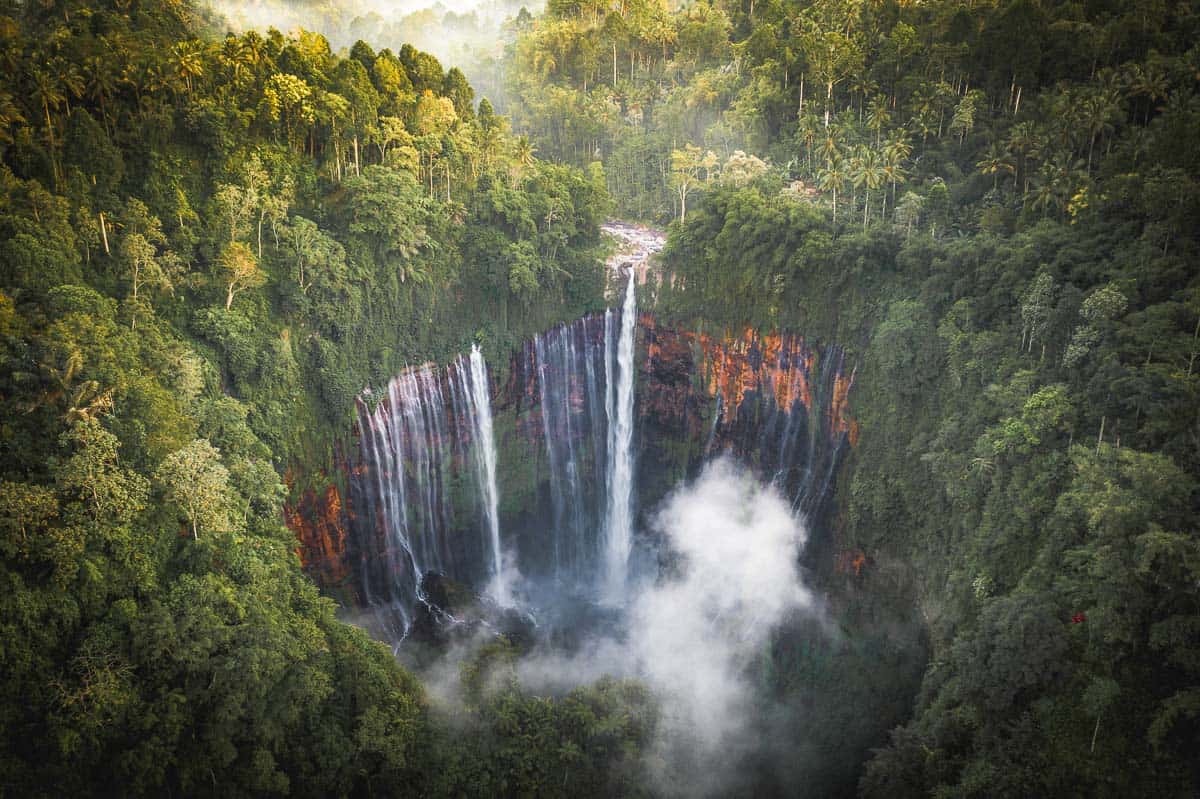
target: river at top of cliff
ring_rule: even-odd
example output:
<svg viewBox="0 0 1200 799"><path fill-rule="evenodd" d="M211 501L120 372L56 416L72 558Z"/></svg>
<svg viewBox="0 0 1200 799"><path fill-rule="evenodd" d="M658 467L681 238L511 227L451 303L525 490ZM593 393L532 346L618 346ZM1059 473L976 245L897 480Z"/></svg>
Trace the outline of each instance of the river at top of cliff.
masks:
<svg viewBox="0 0 1200 799"><path fill-rule="evenodd" d="M637 276L637 284L645 284L653 259L664 247L666 240L666 234L664 230L633 222L611 219L601 225L601 231L617 240L617 248L607 261L606 266L615 273L630 267Z"/></svg>

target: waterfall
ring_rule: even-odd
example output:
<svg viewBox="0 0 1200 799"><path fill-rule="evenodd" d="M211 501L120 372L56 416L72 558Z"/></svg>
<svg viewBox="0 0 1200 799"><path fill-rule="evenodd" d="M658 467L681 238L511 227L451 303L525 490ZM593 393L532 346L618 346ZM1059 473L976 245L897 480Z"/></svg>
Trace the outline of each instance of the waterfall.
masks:
<svg viewBox="0 0 1200 799"><path fill-rule="evenodd" d="M521 573L522 600L535 603L564 594L613 606L623 603L636 562L632 556L637 502L656 485L638 482L635 469L694 467L723 453L735 458L788 498L796 516L820 517L828 507L842 454L857 434L847 401L856 376L837 345L817 347L794 333L746 333L718 338L658 325L652 317L638 318L635 282L625 284L622 305L546 330L512 354L506 382L495 385L478 347L441 369L428 364L409 368L390 381L377 403L365 392L358 402L359 463L348 463L350 490L346 540L330 539L324 550L343 560L335 587L355 591L354 602L370 609L381 635L396 643L425 615L423 578L433 570L468 588L485 589L504 605L512 603L514 586L505 573ZM511 507L501 523L499 497L502 490ZM635 362L639 339L644 337L644 363Z"/></svg>
<svg viewBox="0 0 1200 799"><path fill-rule="evenodd" d="M622 602L633 531L633 499L634 349L636 318L635 280L630 276L621 310L607 309L603 316L589 316L544 332L527 344L518 363L532 369L535 380L541 445L544 456L550 515L547 534L537 546L553 559L548 570L560 583L599 593L612 603Z"/></svg>
<svg viewBox="0 0 1200 799"><path fill-rule="evenodd" d="M536 377L541 436L540 445L546 456L546 480L549 488L551 516L549 530L552 540L540 547L552 554L551 571L560 582L578 584L592 571L595 526L599 515L594 508L601 473L597 467L603 460L597 445L602 439L596 360L602 355L602 347L595 341L596 327L590 316L570 324L558 326L536 337L525 349L525 362L530 364Z"/></svg>
<svg viewBox="0 0 1200 799"><path fill-rule="evenodd" d="M534 356L535 372L537 376L541 419L546 452L553 518L554 552L555 572L561 574L563 566L563 556L561 551L559 530L562 526L565 502L560 481L561 470L556 443L560 440L555 428L553 411L555 406L551 401L554 391L554 383L550 371L550 366L546 361L546 336L538 335L534 341Z"/></svg>
<svg viewBox="0 0 1200 799"><path fill-rule="evenodd" d="M491 559L491 589L495 599L502 604L508 604L511 599L504 574L500 537L498 504L499 496L496 473L497 455L493 425L490 389L486 364L478 345L473 345L468 366L464 365L462 355L456 363L457 371L463 386L463 394L468 406L473 424L474 442L473 453Z"/></svg>
<svg viewBox="0 0 1200 799"><path fill-rule="evenodd" d="M499 603L509 602L509 588L504 579L499 524L497 458L487 366L477 346L467 357L459 356L451 366L441 371L428 364L407 369L389 382L385 397L371 409L363 397L357 401L361 455L367 478L360 487L368 516L380 540L359 550L359 582L365 604L393 615L386 625L408 633L414 607L423 600L422 577L433 570L459 580L473 580L484 570ZM456 517L451 487L461 482L475 487L482 533L478 548L460 534L470 523ZM472 475L461 479L463 470Z"/></svg>
<svg viewBox="0 0 1200 799"><path fill-rule="evenodd" d="M609 473L605 544L605 597L608 602L618 604L624 601L629 558L632 549L633 515L633 469L634 365L634 335L636 320L635 275L630 269L620 320L620 333L616 351L617 378L609 418Z"/></svg>
<svg viewBox="0 0 1200 799"><path fill-rule="evenodd" d="M801 516L820 512L829 498L845 437L850 434L850 426L844 415L846 394L854 381L855 373L845 374L845 354L839 346L814 347L799 336L788 332L763 335L748 331L738 339L728 339L714 346L711 341L699 340L700 349L709 348L705 378L713 399L713 415L703 452L705 458L729 452L769 481L791 500L794 512ZM646 368L652 372L661 367L651 361Z"/></svg>
<svg viewBox="0 0 1200 799"><path fill-rule="evenodd" d="M504 606L514 602L507 571L521 574L522 600L537 608L549 597L566 596L613 606L624 605L636 562L633 553L637 504L660 490L659 469L692 469L723 453L741 462L788 499L796 516L820 517L828 506L842 452L858 435L846 401L855 376L837 345L815 346L791 332L712 335L659 325L651 315L638 319L636 269L621 266L626 279L620 306L556 326L528 340L512 354L505 382L494 385L478 346L440 370L430 364L407 369L388 383L385 396L371 407L364 396L358 401L360 464L351 465L349 527L342 563L358 571L358 581L346 581L346 569L335 573L339 586L351 586L389 640L398 641L437 604L423 595L423 578L433 570L468 588L485 588ZM499 497L502 489L508 503L502 542ZM634 467L651 470L648 483L637 481ZM638 338L644 338L642 368L635 362ZM341 542L334 537L322 551L336 553ZM504 425L503 448L497 438L496 425Z"/></svg>
<svg viewBox="0 0 1200 799"><path fill-rule="evenodd" d="M362 550L360 566L362 592L369 605L394 611L404 633L410 624L412 609L421 598L421 575L429 569L443 567L448 546L444 536L449 505L440 501L446 490L440 459L430 456L442 446L446 421L440 386L429 367L409 370L389 382L386 395L372 411L360 397L357 405L363 462L370 464L373 479L367 487L368 512L384 537L379 547Z"/></svg>

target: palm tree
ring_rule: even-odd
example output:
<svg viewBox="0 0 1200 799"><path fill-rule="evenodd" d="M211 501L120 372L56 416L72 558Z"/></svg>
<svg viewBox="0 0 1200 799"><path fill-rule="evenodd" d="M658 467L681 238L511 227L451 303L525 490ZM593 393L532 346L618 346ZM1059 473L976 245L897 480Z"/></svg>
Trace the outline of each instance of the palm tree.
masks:
<svg viewBox="0 0 1200 799"><path fill-rule="evenodd" d="M66 355L61 365L53 362L41 362L39 366L44 375L48 377L49 386L34 400L25 404L25 412L30 413L45 405L54 405L65 399L67 407L61 417L70 424L82 420L88 420L113 409L112 389L102 389L98 381L88 380L75 383L83 367L83 357L80 350L72 348Z"/></svg>
<svg viewBox="0 0 1200 799"><path fill-rule="evenodd" d="M1044 216L1051 207L1061 210L1066 208L1068 202L1086 182L1087 177L1084 171L1085 163L1082 159L1069 160L1069 156L1062 155L1043 165L1039 175L1037 190L1034 195L1033 207L1042 209Z"/></svg>
<svg viewBox="0 0 1200 799"><path fill-rule="evenodd" d="M813 149L816 142L817 135L821 128L820 118L810 112L800 116L797 122L797 138L804 146L806 163L811 167Z"/></svg>
<svg viewBox="0 0 1200 799"><path fill-rule="evenodd" d="M870 192L881 187L884 180L883 161L878 152L866 146L859 148L854 158L851 159L850 172L851 181L855 187L863 187L865 191L864 204L864 230L866 229L869 217L869 210Z"/></svg>
<svg viewBox="0 0 1200 799"><path fill-rule="evenodd" d="M70 101L72 97L78 99L84 97L85 82L77 66L73 63L56 59L53 65L54 74L59 84L64 101L66 114L69 116L72 110Z"/></svg>
<svg viewBox="0 0 1200 799"><path fill-rule="evenodd" d="M114 405L111 389L102 389L98 381L89 380L83 382L76 386L70 397L67 409L63 415L63 419L70 425L80 421L89 421L100 415L110 412Z"/></svg>
<svg viewBox="0 0 1200 799"><path fill-rule="evenodd" d="M1157 63L1147 63L1146 65L1134 64L1129 71L1128 80L1129 89L1134 96L1143 96L1148 98L1143 116L1143 124L1147 123L1156 101L1164 99L1168 95L1169 84L1165 73Z"/></svg>
<svg viewBox="0 0 1200 799"><path fill-rule="evenodd" d="M1100 137L1113 133L1116 127L1115 120L1120 112L1120 105L1117 97L1104 91L1092 91L1085 99L1081 106L1082 121L1088 136L1088 152L1086 166L1088 174L1090 174L1095 142Z"/></svg>
<svg viewBox="0 0 1200 799"><path fill-rule="evenodd" d="M1014 125L1010 131L1005 147L1009 151L1017 156L1016 170L1014 174L1016 183L1022 183L1023 177L1023 191L1028 193L1029 185L1029 177L1028 160L1039 156L1042 148L1042 136L1032 122L1026 121Z"/></svg>
<svg viewBox="0 0 1200 799"><path fill-rule="evenodd" d="M1111 67L1104 67L1097 72L1093 84L1100 90L1118 97L1129 89L1129 76Z"/></svg>
<svg viewBox="0 0 1200 799"><path fill-rule="evenodd" d="M65 102L65 98L61 91L59 82L53 77L42 69L35 68L31 74L32 90L33 99L43 110L49 144L53 176L57 185L58 179L58 172L57 159L55 155L57 148L54 132L52 112Z"/></svg>
<svg viewBox="0 0 1200 799"><path fill-rule="evenodd" d="M189 95L193 92L195 81L204 75L204 45L197 40L188 40L177 43L174 48L172 62L175 73L183 82Z"/></svg>
<svg viewBox="0 0 1200 799"><path fill-rule="evenodd" d="M885 145L884 152L886 157L897 162L902 162L910 157L913 148L901 130L894 138Z"/></svg>
<svg viewBox="0 0 1200 799"><path fill-rule="evenodd" d="M261 35L254 31L249 31L242 36L242 55L246 64L257 80L262 73L262 68L268 65L270 61L266 40Z"/></svg>
<svg viewBox="0 0 1200 799"><path fill-rule="evenodd" d="M848 87L852 95L858 95L859 102L857 118L859 123L862 123L865 101L866 97L878 90L878 85L865 74L858 74L850 78Z"/></svg>
<svg viewBox="0 0 1200 799"><path fill-rule="evenodd" d="M840 159L835 159L827 163L826 168L820 170L818 174L819 185L822 190L832 193L833 209L833 222L836 226L837 202L838 191L844 186L846 179L846 172Z"/></svg>
<svg viewBox="0 0 1200 799"><path fill-rule="evenodd" d="M891 117L887 107L887 98L882 96L876 96L871 100L867 116L867 127L875 133L875 145L879 145L881 133L890 121Z"/></svg>
<svg viewBox="0 0 1200 799"><path fill-rule="evenodd" d="M903 164L911 155L912 147L903 131L899 130L893 139L886 144L883 150L884 159L890 169L888 178L892 186L893 206L896 201L896 187L898 183L903 183L907 177L907 172L903 168Z"/></svg>
<svg viewBox="0 0 1200 799"><path fill-rule="evenodd" d="M1000 173L1007 172L1011 174L1015 173L1015 168L1011 161L1012 154L998 141L993 141L982 159L975 164L982 174L993 176L993 191L998 191L998 178Z"/></svg>
<svg viewBox="0 0 1200 799"><path fill-rule="evenodd" d="M936 132L935 117L935 112L931 111L921 110L913 117L911 122L914 132L920 134L921 138L922 148L924 148L929 137Z"/></svg>
<svg viewBox="0 0 1200 799"><path fill-rule="evenodd" d="M117 89L117 81L109 59L99 56L95 56L85 61L83 74L84 86L84 96L98 105L106 131L111 135L108 116L108 102Z"/></svg>
<svg viewBox="0 0 1200 799"><path fill-rule="evenodd" d="M247 51L245 44L242 39L230 34L224 41L221 48L219 59L228 74L230 83L236 88L241 86L252 76L252 61L255 56Z"/></svg>
<svg viewBox="0 0 1200 799"><path fill-rule="evenodd" d="M0 145L11 143L13 139L10 132L12 128L27 121L9 93L0 91Z"/></svg>
<svg viewBox="0 0 1200 799"><path fill-rule="evenodd" d="M841 151L838 140L834 131L829 131L818 147L820 155L824 158L827 169L835 162L841 159Z"/></svg>
<svg viewBox="0 0 1200 799"><path fill-rule="evenodd" d="M512 155L512 164L510 168L510 178L514 185L518 181L528 168L532 167L536 161L536 147L532 144L527 136L523 135L514 143Z"/></svg>
<svg viewBox="0 0 1200 799"><path fill-rule="evenodd" d="M139 98L139 107L144 111L150 111L162 107L163 103L162 93L171 87L172 81L167 71L166 65L158 61L144 63L140 70L139 79L142 92Z"/></svg>
<svg viewBox="0 0 1200 799"><path fill-rule="evenodd" d="M908 175L907 171L903 167L901 161L889 147L883 150L883 163L882 167L884 178L890 183L892 190L893 204L895 204L896 187L899 183L904 183ZM886 192L885 194L881 219L886 215Z"/></svg>
<svg viewBox="0 0 1200 799"><path fill-rule="evenodd" d="M1042 172L1037 181L1031 205L1036 210L1040 208L1044 217L1051 206L1057 205L1057 199L1052 178L1052 170L1048 164L1043 166Z"/></svg>

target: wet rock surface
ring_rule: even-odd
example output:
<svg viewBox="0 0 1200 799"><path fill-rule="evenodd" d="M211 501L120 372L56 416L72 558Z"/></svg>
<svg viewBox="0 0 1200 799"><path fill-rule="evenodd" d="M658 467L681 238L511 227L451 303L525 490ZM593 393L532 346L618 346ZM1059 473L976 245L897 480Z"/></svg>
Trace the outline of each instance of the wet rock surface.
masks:
<svg viewBox="0 0 1200 799"><path fill-rule="evenodd" d="M409 633L411 640L433 647L442 648L481 636L503 635L520 650L533 646L538 626L532 615L520 609L500 606L489 598L439 572L431 571L423 574L420 585L424 600L417 604Z"/></svg>

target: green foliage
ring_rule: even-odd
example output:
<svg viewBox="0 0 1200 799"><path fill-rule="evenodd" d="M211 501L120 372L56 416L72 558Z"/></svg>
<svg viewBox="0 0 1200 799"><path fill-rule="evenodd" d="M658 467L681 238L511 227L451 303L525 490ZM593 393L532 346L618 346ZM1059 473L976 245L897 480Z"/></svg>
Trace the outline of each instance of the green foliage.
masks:
<svg viewBox="0 0 1200 799"><path fill-rule="evenodd" d="M915 709L865 768L863 795L1183 795L1195 792L1200 710L1200 553L1196 538L1200 211L1194 18L1189 7L1130 4L762 2L681 5L551 3L541 21L519 15L507 64L517 136L460 72L407 44L396 53L358 44L343 58L316 32L219 35L189 3L14 4L0 18L0 241L0 770L5 794L39 796L121 791L132 795L639 794L649 782L644 758L658 721L643 688L617 681L541 698L504 679L504 645L466 675L469 705L457 718L433 717L419 685L384 649L342 623L302 575L280 515L283 471L313 475L346 428L356 395L407 363L447 357L477 339L495 357L530 333L602 305L598 225L612 206L633 217L676 219L658 311L713 328L786 327L845 345L859 368L851 410L862 436L842 491L837 541L870 554L865 587L838 592L865 619L910 586L933 653ZM867 719L903 717L896 687L879 713L866 666L885 639L850 635L842 723L865 741ZM764 670L783 693L819 673L821 652L773 653Z"/></svg>
<svg viewBox="0 0 1200 799"><path fill-rule="evenodd" d="M187 520L194 538L198 539L200 527L204 527L206 531L231 529L229 491L228 486L229 472L220 461L220 453L207 440L197 439L182 449L166 457L155 474L156 481L162 485L167 504L174 507Z"/></svg>
<svg viewBox="0 0 1200 799"><path fill-rule="evenodd" d="M658 724L657 708L646 688L637 683L604 678L591 686L578 688L560 696L529 695L517 681L514 669L517 653L504 638L479 649L461 665L461 680L467 707L460 717L449 720L451 730L466 725L478 733L443 742L446 770L438 778L435 790L444 795L635 796L650 795L648 763L643 753L652 745Z"/></svg>
<svg viewBox="0 0 1200 799"><path fill-rule="evenodd" d="M0 19L0 58L13 85L0 92L0 639L0 793L28 796L87 795L429 795L445 761L421 686L386 649L341 622L300 569L293 537L281 524L285 471L306 480L326 466L332 441L346 434L357 394L409 362L449 357L477 335L481 307L511 301L523 310L486 329L485 344L493 350L603 301L598 226L607 208L602 181L518 152L495 111L477 122L465 76L412 48L339 57L319 33L219 35L189 3L9 8ZM488 266L468 258L499 232L535 278L512 289L489 282ZM482 198L502 184L507 208L529 227L500 229ZM487 126L489 152L475 149Z"/></svg>
<svg viewBox="0 0 1200 799"><path fill-rule="evenodd" d="M659 293L657 309L707 330L784 327L845 345L858 368L850 412L859 423L860 445L840 486L839 545L858 548L887 566L865 584L860 602L895 603L895 582L908 580L930 636L931 658L912 715L869 760L858 788L864 796L1185 795L1195 789L1197 663L1188 636L1200 625L1195 518L1200 462L1192 446L1198 406L1196 272L1200 241L1145 193L1169 191L1172 208L1193 220L1199 172L1176 126L1195 91L1191 76L1176 84L1176 105L1162 103L1171 90L1141 85L1146 72L1192 59L1163 18L1154 18L1155 46L1128 39L1108 54L1062 32L1092 30L1098 38L1122 29L1124 15L1097 11L1068 22L1063 10L1017 4L973 11L929 8L922 18L867 19L848 34L870 41L912 25L927 52L868 49L862 75L848 77L828 123L803 111L796 118L793 168L807 183L776 194L764 186L711 188L672 234L664 256L674 284ZM846 225L843 208L877 209L886 186L868 180L868 147L895 138L911 189L859 233ZM970 87L938 74L943 67L970 71ZM1072 56L1049 65L1041 47Z"/></svg>

